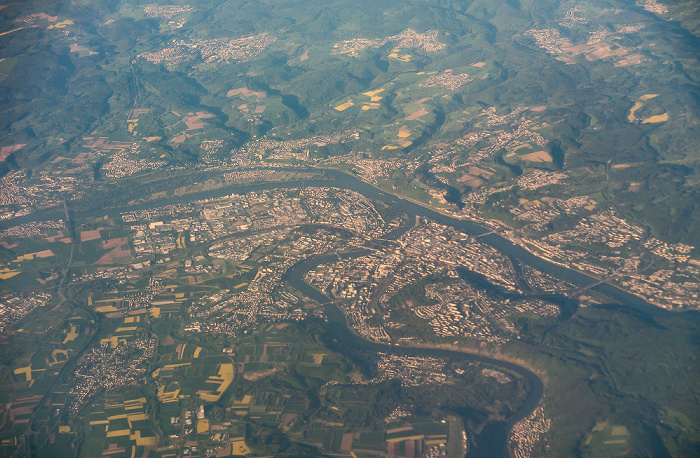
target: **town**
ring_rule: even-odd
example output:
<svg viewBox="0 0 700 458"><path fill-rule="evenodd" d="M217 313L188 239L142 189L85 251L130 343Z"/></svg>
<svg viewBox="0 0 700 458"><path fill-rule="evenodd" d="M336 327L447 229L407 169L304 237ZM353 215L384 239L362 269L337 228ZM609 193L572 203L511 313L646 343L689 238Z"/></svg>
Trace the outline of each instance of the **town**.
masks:
<svg viewBox="0 0 700 458"><path fill-rule="evenodd" d="M154 64L177 65L189 62L199 57L206 62L241 61L248 61L262 52L277 39L265 33L252 36L239 38L197 39L191 41L181 40L174 40L170 46L157 51L140 53L138 57Z"/></svg>

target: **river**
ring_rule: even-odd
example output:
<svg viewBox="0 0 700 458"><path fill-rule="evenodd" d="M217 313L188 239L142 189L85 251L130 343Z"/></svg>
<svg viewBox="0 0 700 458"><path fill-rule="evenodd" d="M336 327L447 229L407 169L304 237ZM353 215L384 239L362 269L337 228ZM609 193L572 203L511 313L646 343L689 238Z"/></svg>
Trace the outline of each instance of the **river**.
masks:
<svg viewBox="0 0 700 458"><path fill-rule="evenodd" d="M284 182L269 182L240 186L232 186L178 196L159 199L143 203L119 207L103 208L99 200L90 200L79 204L83 206L90 205L90 210L75 210L72 217L83 218L106 216L115 216L123 212L151 209L166 205L186 203L198 200L220 197L233 193L242 194L267 190L306 187L332 187L353 190L368 198L382 202L406 214L411 218L418 216L425 217L473 236L479 237L480 241L491 246L510 258L567 281L581 288L593 285L590 289L603 293L626 308L634 310L648 316L674 315L684 317L695 321L700 318L700 313L695 311L681 312L671 312L648 303L641 298L610 284L605 283L597 284L600 280L538 257L522 247L487 229L472 221L454 218L416 203L383 191L355 177L336 170L328 169L323 172L332 180L300 180ZM60 219L64 217L63 211L39 211L27 215L0 221L0 230L24 223ZM320 169L293 168L288 170L303 172L319 172ZM175 182L178 178L168 180Z"/></svg>
<svg viewBox="0 0 700 458"><path fill-rule="evenodd" d="M597 279L540 258L510 241L471 221L454 218L418 204L383 191L354 177L335 170L326 170L324 174L332 180L303 180L284 182L271 182L222 188L155 200L144 203L114 208L101 208L100 201L89 201L90 209L74 211L73 218L85 218L109 215L114 216L124 212L144 210L166 205L178 204L219 197L234 193L239 194L268 190L307 187L331 187L353 190L370 199L382 202L409 216L410 221L417 216L424 217L476 237L511 258L574 284L579 287L587 287L604 294L621 304L623 308L648 316L672 314L694 320L700 316L697 312L670 312L652 305L640 298L609 284L603 283L599 284ZM529 415L537 405L543 394L543 385L539 377L527 369L518 365L484 356L441 349L395 346L366 341L350 330L343 312L326 296L303 281L304 273L317 265L337 261L338 257L334 254L309 257L292 266L284 277L298 290L323 306L328 320L326 331L329 348L345 353L351 348L355 351L388 352L396 355L437 357L484 363L503 368L518 374L529 381L530 389L522 405L505 422L490 422L476 439L477 447L468 452L468 457L508 456L507 439L512 425ZM24 223L60 219L64 217L63 212L40 211L35 213L11 219L0 221L0 230ZM407 227L395 231L389 236L397 238ZM292 169L296 171L308 171L308 169Z"/></svg>
<svg viewBox="0 0 700 458"><path fill-rule="evenodd" d="M388 353L401 356L424 357L432 357L488 364L513 372L527 379L530 388L525 399L518 409L505 421L487 423L482 433L475 438L476 447L472 447L467 454L467 458L496 457L508 457L508 439L510 430L514 424L526 417L535 409L543 394L544 385L537 375L525 368L516 364L484 356L443 349L391 345L367 341L352 332L342 311L330 298L306 283L303 279L305 273L318 265L338 262L338 254L326 254L307 258L293 265L287 272L284 279L306 296L321 304L327 317L324 342L330 349L351 356L361 351ZM346 253L340 258L347 258L365 254L365 250L352 253Z"/></svg>

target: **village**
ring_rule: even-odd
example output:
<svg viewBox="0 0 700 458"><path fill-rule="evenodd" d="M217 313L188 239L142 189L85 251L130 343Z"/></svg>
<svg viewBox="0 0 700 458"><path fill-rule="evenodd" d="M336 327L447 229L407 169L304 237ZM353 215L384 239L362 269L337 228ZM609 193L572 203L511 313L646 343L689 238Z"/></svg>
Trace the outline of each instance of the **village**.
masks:
<svg viewBox="0 0 700 458"><path fill-rule="evenodd" d="M52 296L46 292L34 292L36 293L16 294L6 295L0 298L0 333L3 333L6 329L19 321L32 311L38 307L43 307L48 303Z"/></svg>
<svg viewBox="0 0 700 458"><path fill-rule="evenodd" d="M154 64L179 65L200 58L206 63L213 62L238 61L245 62L258 55L271 45L277 39L266 33L261 33L253 36L238 38L201 39L187 40L176 40L172 42L170 47L166 47L161 50L141 53L138 57Z"/></svg>
<svg viewBox="0 0 700 458"><path fill-rule="evenodd" d="M108 391L117 388L133 383L143 378L147 371L148 363L154 354L157 342L155 338L143 338L139 339L123 339L120 345L112 345L104 343L85 354L82 362L75 372L76 385L72 387L69 396L70 401L64 408L72 414L76 414L93 395L104 390Z"/></svg>

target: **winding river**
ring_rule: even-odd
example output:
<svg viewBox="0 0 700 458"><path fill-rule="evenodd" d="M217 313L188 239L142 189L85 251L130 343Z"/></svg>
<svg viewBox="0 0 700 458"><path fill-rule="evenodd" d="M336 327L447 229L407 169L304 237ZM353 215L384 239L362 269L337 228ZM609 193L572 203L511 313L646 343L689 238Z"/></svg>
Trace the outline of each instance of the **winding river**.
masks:
<svg viewBox="0 0 700 458"><path fill-rule="evenodd" d="M538 257L520 246L471 221L451 217L409 200L404 199L383 191L355 177L336 170L326 169L323 173L332 180L300 180L284 182L268 182L248 185L227 187L154 200L145 203L116 207L104 208L101 200L86 200L79 203L82 209L76 209L73 213L73 217L78 218L98 217L107 215L115 216L123 212L151 209L166 205L187 203L198 200L220 197L233 193L242 194L266 190L308 187L331 187L353 190L368 198L382 202L413 218L417 216L425 217L473 236L479 237L481 242L488 244L512 259L558 277L582 288L587 287L606 295L626 308L648 316L674 315L697 321L700 317L700 313L694 311L680 312L671 312L648 303L639 297L608 283L601 283L598 279ZM63 211L48 211L44 210L22 216L0 221L0 230L25 223L61 219L65 217ZM163 180L162 189L179 186L178 182L182 177ZM293 168L288 170L303 172L318 172L322 169L311 169Z"/></svg>
<svg viewBox="0 0 700 458"><path fill-rule="evenodd" d="M338 254L326 254L307 258L295 264L287 271L285 278L292 286L322 306L328 319L325 328L324 344L331 349L347 355L363 351L389 353L400 356L421 357L432 357L478 363L486 363L512 372L527 379L529 384L529 390L525 399L518 409L505 421L487 423L482 433L475 438L476 446L470 449L466 457L508 457L508 439L510 430L514 424L526 417L535 409L543 394L543 384L537 375L527 369L516 364L479 355L442 349L419 347L408 347L370 342L353 333L350 329L345 316L341 309L328 297L302 280L306 272L319 265L338 262ZM367 254L362 250L357 252L340 255L341 259Z"/></svg>
<svg viewBox="0 0 700 458"><path fill-rule="evenodd" d="M479 236L481 241L495 248L512 259L558 277L582 288L587 287L604 294L621 304L626 309L648 316L656 316L674 313L696 321L699 315L695 312L675 313L653 306L642 299L607 283L599 283L597 279L542 259L508 240L473 222L451 217L416 203L385 192L352 176L333 170L326 170L325 175L333 180L312 180L264 183L229 187L154 200L146 203L113 208L102 208L101 201L91 201L89 209L74 210L73 217L80 218L97 217L107 215L114 216L124 212L150 209L165 205L184 203L236 193L240 194L265 190L307 187L331 187L353 190L370 199L382 202L409 216L412 221L416 216L425 217L473 236ZM481 434L476 439L476 448L469 450L468 457L508 457L507 440L511 427L518 421L528 416L537 405L543 394L543 383L534 373L519 365L485 356L442 349L390 345L367 341L352 332L342 311L328 297L306 283L303 279L305 273L318 265L338 261L338 254L328 254L309 257L292 266L285 275L286 280L298 290L323 306L328 320L326 327L326 342L331 349L346 353L349 349L409 356L426 356L490 364L520 375L528 380L530 389L523 403L506 421L488 423ZM63 212L42 211L0 222L0 230L24 223L60 219L64 217ZM345 253L346 257L361 255L361 252ZM296 171L310 171L307 169L292 169Z"/></svg>

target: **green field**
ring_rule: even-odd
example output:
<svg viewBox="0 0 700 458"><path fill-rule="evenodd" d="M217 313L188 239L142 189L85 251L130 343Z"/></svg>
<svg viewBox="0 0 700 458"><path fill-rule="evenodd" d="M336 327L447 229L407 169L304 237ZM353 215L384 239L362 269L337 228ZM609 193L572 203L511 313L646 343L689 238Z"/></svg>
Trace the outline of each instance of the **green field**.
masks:
<svg viewBox="0 0 700 458"><path fill-rule="evenodd" d="M700 56L698 7L690 0L589 0L566 2L527 0L244 1L200 0L174 4L128 0L28 0L0 6L0 456L293 456L410 454L417 447L459 457L464 432L471 447L489 422L505 420L522 405L530 385L513 371L482 364L413 360L399 364L386 355L334 352L321 309L284 280L290 266L315 254L368 249L358 261L339 259L314 270L313 286L328 293L344 309L355 333L399 346L440 345L514 362L537 374L544 384L542 428L522 456L700 456L697 313L700 308ZM539 256L619 287L664 310L637 313L599 293L545 275L457 230L441 228L423 218L410 222L398 209L334 187L330 169L340 170L386 191L476 223ZM379 241L400 223L416 227L400 240ZM295 182L291 189L271 189L276 182ZM470 266L471 277L459 274L459 262ZM556 315L561 303L571 312Z"/></svg>

